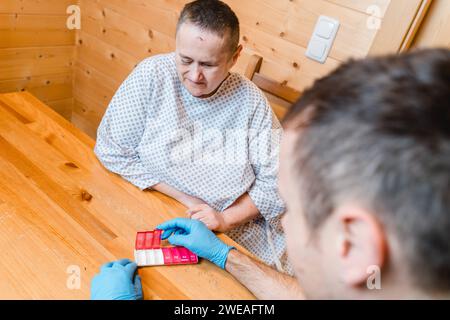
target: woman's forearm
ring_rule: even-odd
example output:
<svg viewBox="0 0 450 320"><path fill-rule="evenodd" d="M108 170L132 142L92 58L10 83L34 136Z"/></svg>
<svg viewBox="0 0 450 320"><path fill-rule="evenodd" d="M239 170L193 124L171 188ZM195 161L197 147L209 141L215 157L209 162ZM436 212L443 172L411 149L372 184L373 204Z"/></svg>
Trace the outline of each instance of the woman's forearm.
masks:
<svg viewBox="0 0 450 320"><path fill-rule="evenodd" d="M231 206L224 210L223 215L227 230L230 230L249 221L254 219L260 215L260 213L258 209L247 192L236 200Z"/></svg>
<svg viewBox="0 0 450 320"><path fill-rule="evenodd" d="M173 198L181 203L187 207L191 207L194 205L200 204L204 204L204 201L195 197L189 195L180 191L173 187L163 182L162 182L152 186L152 189L165 194Z"/></svg>

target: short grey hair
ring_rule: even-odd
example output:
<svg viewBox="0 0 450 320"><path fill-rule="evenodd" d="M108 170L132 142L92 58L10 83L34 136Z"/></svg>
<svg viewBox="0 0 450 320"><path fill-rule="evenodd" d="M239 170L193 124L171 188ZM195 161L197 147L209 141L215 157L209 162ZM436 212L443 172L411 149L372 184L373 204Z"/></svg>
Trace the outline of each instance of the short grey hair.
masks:
<svg viewBox="0 0 450 320"><path fill-rule="evenodd" d="M182 23L189 22L205 30L213 32L222 38L228 34L228 47L231 53L235 52L239 44L240 34L239 25L239 21L236 15L228 5L221 1L217 0L198 0L186 4L181 12L177 25L177 33Z"/></svg>

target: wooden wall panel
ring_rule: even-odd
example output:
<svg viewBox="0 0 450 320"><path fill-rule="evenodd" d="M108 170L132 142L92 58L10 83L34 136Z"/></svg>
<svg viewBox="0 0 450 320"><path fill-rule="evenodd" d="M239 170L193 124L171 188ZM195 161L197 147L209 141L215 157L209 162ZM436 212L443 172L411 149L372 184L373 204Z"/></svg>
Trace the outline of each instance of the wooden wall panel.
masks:
<svg viewBox="0 0 450 320"><path fill-rule="evenodd" d="M326 0L332 2L343 7L349 8L366 14L369 12L373 12L375 17L383 18L390 4L390 0L374 0L369 2L365 1L357 0ZM374 6L378 8L375 12L369 9L374 7Z"/></svg>
<svg viewBox="0 0 450 320"><path fill-rule="evenodd" d="M247 1L229 0L228 2L235 10L238 15L241 19L241 24L248 29L257 30L281 40L303 48L307 47L310 38L319 15L325 15L333 17L339 20L341 24L335 43L330 53L331 59L342 61L350 57L360 57L365 56L376 34L376 30L367 28L367 22L368 14L339 5L334 2L322 0L308 1L286 1L287 6L282 10L274 8L269 1ZM245 36L245 30L243 30L243 36ZM362 2L369 3L369 1L360 1ZM265 41L258 41L259 44ZM303 59L301 56L296 59Z"/></svg>
<svg viewBox="0 0 450 320"><path fill-rule="evenodd" d="M0 92L28 90L34 94L68 119L70 119L73 105L73 96L72 92L73 82L72 72L75 47L75 31L67 29L66 24L68 16L65 9L75 1L65 0L0 0Z"/></svg>
<svg viewBox="0 0 450 320"><path fill-rule="evenodd" d="M2 14L0 14L0 39L3 39L0 43L0 48L32 47L39 46L47 46L74 45L74 32L66 28L66 22L67 16L45 15Z"/></svg>
<svg viewBox="0 0 450 320"><path fill-rule="evenodd" d="M408 50L412 40L416 33L418 26L415 22L421 21L420 17L424 15L429 7L429 3L433 0L391 0L388 11L386 12L379 30L368 53L370 55L380 55L390 53L398 53Z"/></svg>
<svg viewBox="0 0 450 320"><path fill-rule="evenodd" d="M241 42L245 48L233 71L243 73L251 55L256 53L264 58L260 73L279 82L300 90L312 84L314 80L328 73L350 57L364 57L369 51L377 34L377 29L367 27L367 21L374 14L367 10L371 6L378 6L377 18L383 19L391 4L391 0L253 0L246 1L233 0L225 0L238 15L241 25ZM112 95L137 63L146 57L156 54L173 51L175 47L175 32L177 17L187 0L79 0L82 16L82 29L77 33L76 48L76 61L74 71L74 99L73 122L95 137L95 131ZM320 14L335 17L341 21L341 26L330 56L324 65L305 58L306 48L317 19Z"/></svg>
<svg viewBox="0 0 450 320"><path fill-rule="evenodd" d="M178 15L187 0L1 0L0 5L0 92L12 90L29 90L69 118L72 111L74 123L82 127L94 137L97 126L114 92L136 64L146 57L172 51L175 46L175 28ZM261 55L264 59L261 68L261 74L298 90L302 90L349 58L357 58L375 53L394 52L405 36L412 18L422 0L246 0L225 0L238 15L241 25L241 42L245 48L233 71L243 73L252 54ZM322 14L341 20L341 25L335 43L325 64L320 64L305 57L306 48L317 19ZM75 33L66 29L67 7L77 3L81 8L82 29ZM369 27L368 21L375 18L383 23L381 30ZM444 25L443 30L447 27L445 17L430 23L435 27ZM435 0L440 2L438 11L446 10L442 3L447 0ZM422 37L430 38L431 31L424 31Z"/></svg>
<svg viewBox="0 0 450 320"><path fill-rule="evenodd" d="M413 44L413 48L432 47L443 47L450 48L450 0L434 0L419 32Z"/></svg>
<svg viewBox="0 0 450 320"><path fill-rule="evenodd" d="M71 73L73 62L73 47L44 47L22 48L16 48L0 49L0 81L15 79L23 79L30 80L34 76L49 75L63 73Z"/></svg>
<svg viewBox="0 0 450 320"><path fill-rule="evenodd" d="M60 15L65 14L67 6L74 4L77 1L69 0L2 0L0 3L0 13L15 13L22 14L45 15Z"/></svg>

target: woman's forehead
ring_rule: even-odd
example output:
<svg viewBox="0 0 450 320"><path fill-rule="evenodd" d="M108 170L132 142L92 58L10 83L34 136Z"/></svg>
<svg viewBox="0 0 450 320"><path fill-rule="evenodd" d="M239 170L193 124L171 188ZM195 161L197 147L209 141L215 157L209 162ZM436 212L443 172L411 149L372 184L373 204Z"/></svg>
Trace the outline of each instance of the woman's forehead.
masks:
<svg viewBox="0 0 450 320"><path fill-rule="evenodd" d="M176 38L176 50L186 56L191 55L190 58L194 58L192 55L200 55L209 56L208 60L215 58L216 60L221 58L226 50L223 49L227 46L226 39L228 36L221 37L216 33L205 30L195 25L188 23L183 23L178 30Z"/></svg>

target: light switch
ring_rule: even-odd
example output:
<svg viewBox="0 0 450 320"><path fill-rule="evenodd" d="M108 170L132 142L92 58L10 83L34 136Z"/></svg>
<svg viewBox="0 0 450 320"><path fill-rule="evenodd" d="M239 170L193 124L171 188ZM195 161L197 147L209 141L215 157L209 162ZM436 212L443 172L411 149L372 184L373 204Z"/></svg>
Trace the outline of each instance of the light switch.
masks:
<svg viewBox="0 0 450 320"><path fill-rule="evenodd" d="M310 53L318 59L321 59L324 54L326 49L326 45L323 42L319 41L313 39L312 41L311 39L310 49Z"/></svg>
<svg viewBox="0 0 450 320"><path fill-rule="evenodd" d="M325 16L320 16L315 26L313 34L311 38L306 52L306 56L321 63L325 62L331 49L332 45L337 33L340 24L338 20Z"/></svg>
<svg viewBox="0 0 450 320"><path fill-rule="evenodd" d="M323 21L325 20L320 21L319 19L317 30L317 35L325 39L329 39L331 36L334 28L334 24L328 21Z"/></svg>

